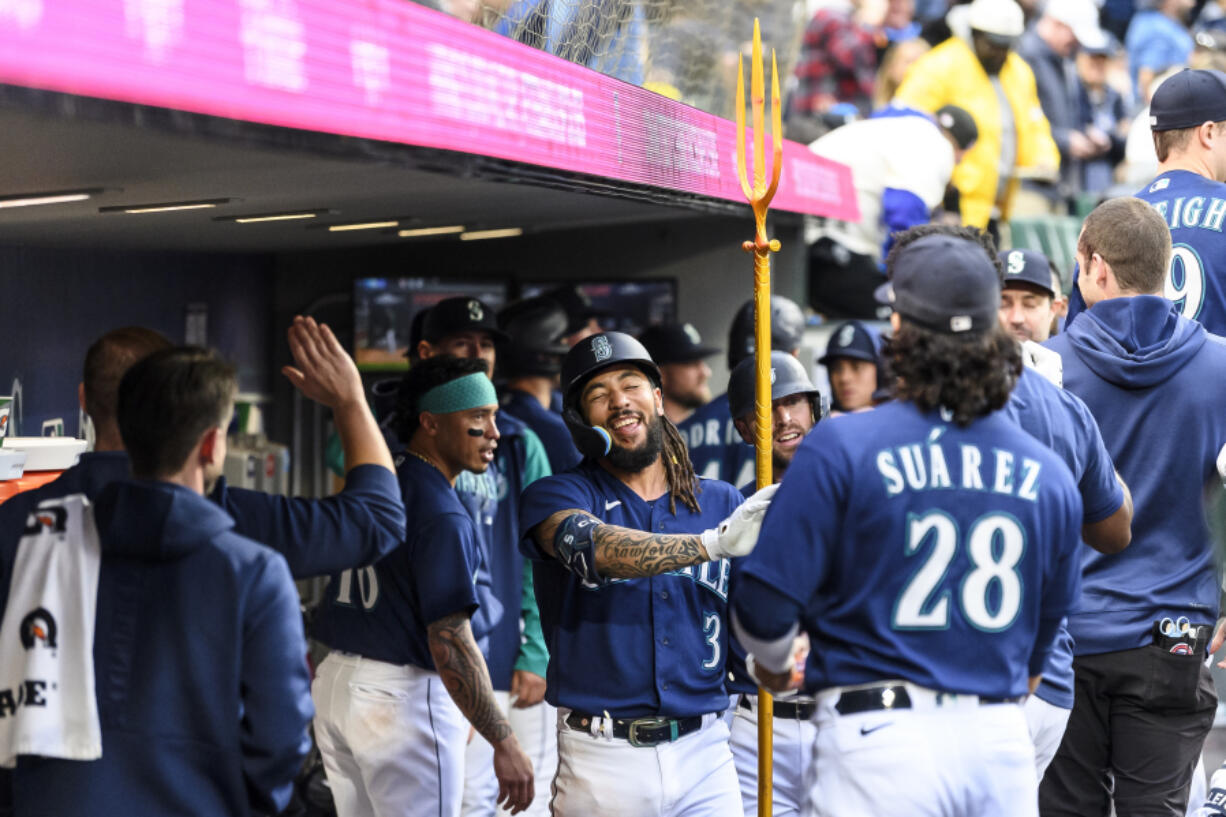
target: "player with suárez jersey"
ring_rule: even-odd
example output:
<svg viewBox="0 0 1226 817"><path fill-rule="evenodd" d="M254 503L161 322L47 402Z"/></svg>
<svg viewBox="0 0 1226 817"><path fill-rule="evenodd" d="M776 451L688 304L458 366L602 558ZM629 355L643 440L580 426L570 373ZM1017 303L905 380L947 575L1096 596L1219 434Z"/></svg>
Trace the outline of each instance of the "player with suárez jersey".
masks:
<svg viewBox="0 0 1226 817"><path fill-rule="evenodd" d="M459 816L462 802L465 750L471 727L494 747L494 764L500 786L498 799L518 813L534 800L533 768L497 703L484 656L471 620L479 605L476 583L483 557L476 527L453 488L461 471L483 472L493 459L499 436L495 420L498 398L482 361L443 355L416 363L401 383L397 432L406 449L397 459L397 473L406 508L414 509L404 543L367 570L332 575L314 624L313 636L334 650L322 661L311 691L316 702L316 736L339 817L395 814L410 817Z"/></svg>
<svg viewBox="0 0 1226 817"><path fill-rule="evenodd" d="M764 521L757 550L741 566L732 617L733 628L758 665L760 680L777 690L790 678L792 638L802 624L812 643L802 688L818 696L817 737L810 805L818 815L911 814L1027 816L1037 814L1037 777L1021 700L1035 685L1062 617L1076 598L1082 505L1072 475L1059 459L1000 412L1021 370L1020 351L998 325L1000 287L997 267L978 245L953 236L933 235L896 249L890 266L894 332L885 349L898 381L896 400L870 413L850 415L820 425L803 443Z"/></svg>
<svg viewBox="0 0 1226 817"><path fill-rule="evenodd" d="M582 339L563 360L564 418L585 460L573 469L532 483L522 497L523 552L534 560L535 584L549 656L546 699L559 708L558 771L554 784L553 814L580 817L724 817L741 812L741 800L726 727L720 716L729 703L724 687L729 557L743 554L754 543L770 489L745 501L730 484L695 477L682 438L663 413L659 371L643 346L629 335L609 331Z"/></svg>

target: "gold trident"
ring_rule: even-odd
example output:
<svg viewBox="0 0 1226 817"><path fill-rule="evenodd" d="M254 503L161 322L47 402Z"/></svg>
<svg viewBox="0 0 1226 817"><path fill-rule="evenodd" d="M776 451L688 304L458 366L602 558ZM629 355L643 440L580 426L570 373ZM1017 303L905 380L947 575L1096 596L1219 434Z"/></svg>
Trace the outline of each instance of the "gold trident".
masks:
<svg viewBox="0 0 1226 817"><path fill-rule="evenodd" d="M782 131L778 73L775 53L772 48L772 82L771 89L773 160L771 183L766 185L765 136L765 102L759 20L754 18L751 76L754 148L754 178L752 188L747 175L744 98L743 53L739 54L736 104L737 172L743 191L753 210L756 224L755 239L743 243L743 249L754 254L755 356L756 374L755 404L756 426L756 477L759 490L772 483L772 449L770 361L771 343L770 318L770 253L780 251L780 241L766 238L766 221L769 205L777 190L782 168ZM773 736L773 699L767 690L758 688L758 816L768 817L772 814Z"/></svg>

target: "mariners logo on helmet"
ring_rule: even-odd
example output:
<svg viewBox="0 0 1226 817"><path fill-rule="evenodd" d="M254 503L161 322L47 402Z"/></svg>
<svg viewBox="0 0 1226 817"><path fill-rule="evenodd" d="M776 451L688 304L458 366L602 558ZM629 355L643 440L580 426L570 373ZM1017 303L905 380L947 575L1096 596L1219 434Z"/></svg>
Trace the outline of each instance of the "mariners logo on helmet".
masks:
<svg viewBox="0 0 1226 817"><path fill-rule="evenodd" d="M836 340L836 344L840 347L845 347L850 345L854 339L855 331L855 325L849 324L840 331Z"/></svg>
<svg viewBox="0 0 1226 817"><path fill-rule="evenodd" d="M484 317L484 311L480 302L476 300L469 300L467 306L469 316L472 321L477 322L482 321Z"/></svg>
<svg viewBox="0 0 1226 817"><path fill-rule="evenodd" d="M1010 275L1016 275L1021 273L1025 267L1025 257L1021 251L1016 250L1009 253L1007 257L1007 266L1006 273Z"/></svg>
<svg viewBox="0 0 1226 817"><path fill-rule="evenodd" d="M39 642L49 649L56 649L57 629L56 621L49 611L40 607L27 614L20 623L19 632L22 645L27 650L31 649Z"/></svg>
<svg viewBox="0 0 1226 817"><path fill-rule="evenodd" d="M772 385L776 383L777 375L777 371L773 366L770 371L770 381Z"/></svg>
<svg viewBox="0 0 1226 817"><path fill-rule="evenodd" d="M597 363L610 359L613 353L612 347L607 337L603 335L595 335L592 340L591 349Z"/></svg>
<svg viewBox="0 0 1226 817"><path fill-rule="evenodd" d="M694 345L701 345L702 341L701 337L695 328L689 323L685 323L683 326L683 330Z"/></svg>

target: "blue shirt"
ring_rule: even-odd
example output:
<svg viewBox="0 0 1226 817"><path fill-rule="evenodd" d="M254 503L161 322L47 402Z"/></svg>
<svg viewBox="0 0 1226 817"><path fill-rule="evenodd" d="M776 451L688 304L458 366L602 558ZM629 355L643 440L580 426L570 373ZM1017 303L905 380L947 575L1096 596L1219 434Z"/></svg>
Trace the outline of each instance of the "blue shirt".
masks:
<svg viewBox="0 0 1226 817"><path fill-rule="evenodd" d="M410 454L402 454L396 467L408 518L412 521L403 544L373 566L332 575L314 621L313 636L332 648L397 665L409 664L429 670L436 669L428 645L427 626L448 615L461 612L472 614L478 607L476 583L482 555L475 526L451 485L439 470ZM487 635L474 629L478 640Z"/></svg>
<svg viewBox="0 0 1226 817"><path fill-rule="evenodd" d="M754 466L755 448L744 443L732 420L727 394L720 394L676 426L687 445L695 473L704 478L720 480L736 485L740 485L754 478Z"/></svg>
<svg viewBox="0 0 1226 817"><path fill-rule="evenodd" d="M525 424L537 434L545 448L553 473L560 473L577 465L582 458L560 414L546 409L535 398L523 391L511 390L504 397L501 404L503 415L510 415Z"/></svg>
<svg viewBox="0 0 1226 817"><path fill-rule="evenodd" d="M1068 331L1043 344L1062 355L1064 387L1084 401L1096 419L1116 468L1131 489L1134 503L1131 545L1120 554L1106 555L1083 548L1083 590L1077 610L1068 620L1077 656L1133 649L1152 642L1152 624L1164 617L1188 616L1194 624L1212 624L1217 618L1219 597L1213 558L1213 545L1205 518L1204 492L1217 479L1216 458L1226 440L1226 346L1197 323L1181 316L1175 305L1155 295L1103 300L1068 325Z"/></svg>
<svg viewBox="0 0 1226 817"><path fill-rule="evenodd" d="M804 440L765 517L757 548L741 565L745 584L759 583L788 599L812 642L804 689L811 691L898 678L937 690L1002 698L1026 694L1029 676L1040 673L1059 623L1076 597L1081 501L1069 470L1055 455L998 412L962 428L945 421L938 412L921 413L911 402L892 402L869 413L847 415L835 423L820 423ZM760 619L737 584L736 615L752 633Z"/></svg>
<svg viewBox="0 0 1226 817"><path fill-rule="evenodd" d="M629 580L613 579L598 587L586 586L538 547L530 531L555 513L570 509L589 512L609 524L656 533L697 533L716 526L740 504L740 496L730 484L702 479L697 497L702 511L694 514L678 501L676 514L671 513L668 493L648 503L596 463L586 460L578 467L531 484L521 500L522 551L534 561L536 590L549 656L546 699L552 704L587 713L609 712L613 717L688 717L727 709L724 675L728 641L725 617L728 594L729 561L719 560L656 576Z"/></svg>
<svg viewBox="0 0 1226 817"><path fill-rule="evenodd" d="M1129 59L1129 66L1133 87L1138 89L1138 74L1141 67L1158 74L1172 67L1186 65L1194 47L1193 38L1186 27L1157 10L1138 11L1132 18L1125 35L1125 46Z"/></svg>
<svg viewBox="0 0 1226 817"><path fill-rule="evenodd" d="M1083 525L1104 521L1120 508L1124 500L1123 490L1115 476L1114 466L1097 425L1085 403L1072 394L1053 385L1031 369L1025 368L1003 412L1034 437L1046 445L1064 461L1076 480L1083 504ZM1036 695L1046 702L1070 710L1074 703L1073 639L1063 624L1055 640Z"/></svg>

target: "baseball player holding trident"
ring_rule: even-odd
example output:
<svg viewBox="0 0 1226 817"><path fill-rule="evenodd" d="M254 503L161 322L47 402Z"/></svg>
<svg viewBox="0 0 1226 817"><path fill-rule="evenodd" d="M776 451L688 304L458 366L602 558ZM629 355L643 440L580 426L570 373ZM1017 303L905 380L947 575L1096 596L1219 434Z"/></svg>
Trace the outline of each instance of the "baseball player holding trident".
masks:
<svg viewBox="0 0 1226 817"><path fill-rule="evenodd" d="M817 738L809 805L817 815L1036 815L1037 787L1033 750L1020 702L1034 688L1060 622L1077 595L1082 504L1073 477L1057 457L1000 413L1021 370L1020 351L998 325L1000 287L996 266L976 243L937 234L902 247L892 262L893 333L884 350L898 378L897 400L874 411L820 424L803 442L763 523L758 548L741 564L732 615L733 629L756 663L760 680L776 690L786 687L791 676L793 638L802 626L812 641L802 689L817 696Z"/></svg>
<svg viewBox="0 0 1226 817"><path fill-rule="evenodd" d="M522 497L523 552L534 561L536 593L549 654L546 700L558 707L558 772L553 784L552 813L566 817L727 817L741 812L741 800L726 726L720 715L729 706L723 678L728 647L726 613L730 557L744 554L753 544L771 489L745 501L730 484L695 477L681 436L663 414L658 369L638 340L612 331L581 340L563 360L564 417L585 460L579 466L531 484Z"/></svg>

